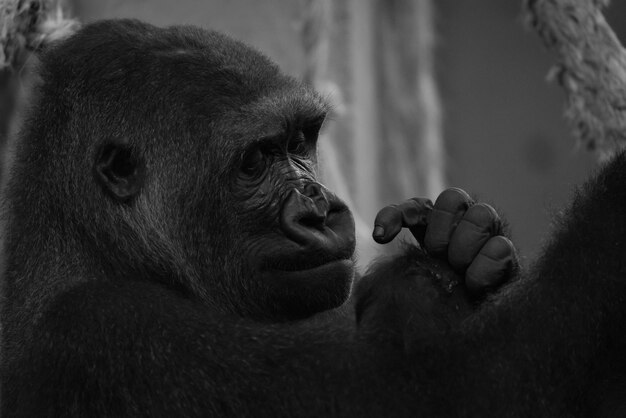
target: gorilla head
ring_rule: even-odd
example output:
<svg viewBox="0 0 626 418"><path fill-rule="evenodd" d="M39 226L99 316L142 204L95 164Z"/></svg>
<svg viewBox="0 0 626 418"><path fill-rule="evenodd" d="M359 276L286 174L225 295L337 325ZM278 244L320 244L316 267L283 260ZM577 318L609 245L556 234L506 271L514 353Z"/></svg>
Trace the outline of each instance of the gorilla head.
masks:
<svg viewBox="0 0 626 418"><path fill-rule="evenodd" d="M16 155L30 157L15 164L30 166L14 182L31 191L44 182L48 194L38 197L38 207L28 207L23 194L15 194L14 200L25 200L17 220L50 231L46 248L55 248L69 258L65 264L71 276L99 273L105 278L131 274L137 277L153 277L222 311L260 318L297 318L340 305L348 296L353 275L354 222L346 205L315 179L316 140L328 107L314 91L286 76L263 55L238 42L217 33L190 27L159 29L133 20L92 24L58 48L53 47L42 56L46 82L41 88L39 102L48 105L31 113L39 116L28 123L26 137L38 139L17 145L33 149ZM82 230L62 233L63 237L77 237L73 242L53 243L61 237L58 228L78 228ZM74 271L85 265L95 266L92 272Z"/></svg>

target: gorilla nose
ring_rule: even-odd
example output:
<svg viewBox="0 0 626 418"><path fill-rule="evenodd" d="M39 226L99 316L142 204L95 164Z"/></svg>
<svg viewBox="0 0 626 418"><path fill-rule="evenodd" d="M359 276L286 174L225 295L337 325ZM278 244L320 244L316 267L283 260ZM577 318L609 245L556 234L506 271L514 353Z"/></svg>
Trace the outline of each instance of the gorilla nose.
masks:
<svg viewBox="0 0 626 418"><path fill-rule="evenodd" d="M342 202L320 184L312 181L301 188L293 189L288 196L283 205L280 220L282 231L288 238L303 246L331 251L350 246L351 238L353 241L353 221L350 213Z"/></svg>

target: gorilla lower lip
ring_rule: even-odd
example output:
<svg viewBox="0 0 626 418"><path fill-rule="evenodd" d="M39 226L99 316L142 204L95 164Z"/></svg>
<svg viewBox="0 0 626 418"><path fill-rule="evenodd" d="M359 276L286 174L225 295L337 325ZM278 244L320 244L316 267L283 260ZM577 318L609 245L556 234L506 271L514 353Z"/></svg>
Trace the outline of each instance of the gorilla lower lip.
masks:
<svg viewBox="0 0 626 418"><path fill-rule="evenodd" d="M268 271L285 272L289 273L292 272L311 272L323 268L346 263L352 264L352 260L348 258L342 258L338 259L327 260L320 262L308 262L300 260L292 260L276 263L267 269Z"/></svg>
<svg viewBox="0 0 626 418"><path fill-rule="evenodd" d="M293 270L277 269L273 269L267 270L267 278L272 279L291 281L315 282L317 280L322 279L326 281L334 277L351 277L354 269L354 262L350 259L342 259L328 262L310 268Z"/></svg>

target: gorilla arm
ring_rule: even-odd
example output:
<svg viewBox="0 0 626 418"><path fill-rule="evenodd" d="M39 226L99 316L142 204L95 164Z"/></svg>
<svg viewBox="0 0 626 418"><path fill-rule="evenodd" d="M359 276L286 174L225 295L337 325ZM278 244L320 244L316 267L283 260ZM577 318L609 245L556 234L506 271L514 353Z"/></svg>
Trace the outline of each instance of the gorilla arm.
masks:
<svg viewBox="0 0 626 418"><path fill-rule="evenodd" d="M5 405L4 416L253 416L335 416L380 414L397 411L397 417L415 409L416 396L408 396L406 381L399 377L402 358L385 355L360 341L353 330L339 327L315 329L305 322L268 325L219 316L163 287L145 282L129 281L125 283L91 282L75 288L58 298L38 324L34 334L38 336L21 363L11 369L21 377L11 380L27 387L4 388L15 394L14 403Z"/></svg>
<svg viewBox="0 0 626 418"><path fill-rule="evenodd" d="M465 341L474 342L468 352L470 364L483 369L482 373L467 373L468 385L481 390L467 393L472 400L485 391L498 390L504 395L496 399L480 396L486 405L492 403L490 411L519 410L530 414L539 410L546 416L563 416L567 413L586 416L595 414L607 395L597 388L604 380L604 370L624 371L624 336L623 327L626 311L626 215L626 154L621 153L593 179L577 192L572 204L561 217L539 260L526 277L503 292L467 323L460 337ZM492 356L490 362L485 362L486 356L477 352L476 347Z"/></svg>
<svg viewBox="0 0 626 418"><path fill-rule="evenodd" d="M407 369L420 374L414 378L421 382L424 374L428 375L428 400L433 416L590 416L623 405L623 385L626 368L623 352L626 345L623 329L626 295L626 215L626 154L621 154L596 177L577 193L571 206L561 217L551 238L533 268L519 280L506 286L450 332L437 334L431 332L422 338L416 323L406 321L400 330L408 356ZM368 307L367 319L377 318L382 312L389 316L393 310L408 318L416 308L410 301L416 296L404 295L391 303ZM369 288L357 289L367 301ZM382 292L381 287L392 283L379 282L376 291ZM377 328L368 331L373 334L380 331L380 321Z"/></svg>

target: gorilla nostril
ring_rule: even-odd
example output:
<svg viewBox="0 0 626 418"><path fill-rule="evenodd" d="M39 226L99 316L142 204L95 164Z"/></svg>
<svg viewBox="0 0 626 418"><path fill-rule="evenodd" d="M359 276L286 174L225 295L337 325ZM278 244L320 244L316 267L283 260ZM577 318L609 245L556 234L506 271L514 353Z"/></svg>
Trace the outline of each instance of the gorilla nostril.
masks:
<svg viewBox="0 0 626 418"><path fill-rule="evenodd" d="M329 211L329 202L323 186L316 182L312 182L305 185L302 191L302 196L304 196L308 210L306 214L302 217L307 217L320 218L321 220L317 220L313 222L316 226L321 223L322 227Z"/></svg>
<svg viewBox="0 0 626 418"><path fill-rule="evenodd" d="M322 187L319 183L313 182L308 184L304 187L303 194L308 197L313 199L314 198L319 196L323 197L323 194Z"/></svg>
<svg viewBox="0 0 626 418"><path fill-rule="evenodd" d="M301 225L307 228L318 229L323 230L325 225L326 217L322 215L311 213L307 213L296 221Z"/></svg>

